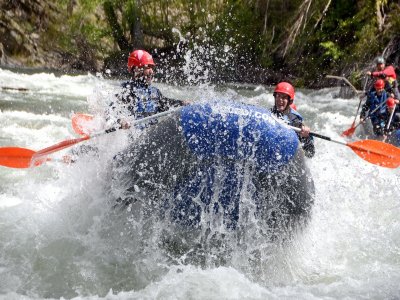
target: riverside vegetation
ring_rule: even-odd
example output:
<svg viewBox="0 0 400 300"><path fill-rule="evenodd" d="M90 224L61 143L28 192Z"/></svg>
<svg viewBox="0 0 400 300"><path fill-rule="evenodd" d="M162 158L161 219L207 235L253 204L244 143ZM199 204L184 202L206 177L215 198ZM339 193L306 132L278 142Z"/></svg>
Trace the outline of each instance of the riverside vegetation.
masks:
<svg viewBox="0 0 400 300"><path fill-rule="evenodd" d="M143 48L149 50L157 61L166 82L182 84L188 72L192 75L189 84L205 80L213 82L242 82L272 84L283 78L291 80L297 85L315 88L336 82L323 79L325 74L337 74L347 77L357 88L361 88L361 78L364 71L373 67L373 57L383 54L396 68L399 64L400 50L400 5L398 1L381 0L149 0L6 0L0 4L0 62L2 66L58 69L65 72L82 71L98 72L107 70L110 75L123 76L127 54L134 48Z"/></svg>

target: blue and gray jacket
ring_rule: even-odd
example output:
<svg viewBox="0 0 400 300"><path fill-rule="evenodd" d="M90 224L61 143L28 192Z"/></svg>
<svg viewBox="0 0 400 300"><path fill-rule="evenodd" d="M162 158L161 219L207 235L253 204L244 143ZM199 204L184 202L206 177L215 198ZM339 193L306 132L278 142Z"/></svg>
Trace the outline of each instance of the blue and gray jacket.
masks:
<svg viewBox="0 0 400 300"><path fill-rule="evenodd" d="M386 102L389 97L388 93L384 90L379 96L375 90L376 89L371 89L368 94L367 99L365 103L362 108L362 110L359 117L365 119L367 112L371 112L380 106L380 108L372 114L370 116L371 121L375 129L376 128L384 128L385 124L386 115L387 113Z"/></svg>
<svg viewBox="0 0 400 300"><path fill-rule="evenodd" d="M159 113L160 112L166 111L170 108L184 105L183 101L167 98L162 95L158 88L149 85L139 80L130 80L123 83L121 92L116 95L118 103L114 102L110 104L110 112L114 115L128 117L132 116L136 119L142 118ZM120 118L118 116L118 123Z"/></svg>
<svg viewBox="0 0 400 300"><path fill-rule="evenodd" d="M295 127L301 128L304 124L303 123L303 117L295 110L291 108L290 109L287 113L283 113L278 111L275 106L271 109L271 112L279 118L283 120L289 125ZM297 135L304 151L305 155L305 156L310 158L314 156L315 152L315 150L314 141L312 136L305 137L301 137L299 133L297 133Z"/></svg>

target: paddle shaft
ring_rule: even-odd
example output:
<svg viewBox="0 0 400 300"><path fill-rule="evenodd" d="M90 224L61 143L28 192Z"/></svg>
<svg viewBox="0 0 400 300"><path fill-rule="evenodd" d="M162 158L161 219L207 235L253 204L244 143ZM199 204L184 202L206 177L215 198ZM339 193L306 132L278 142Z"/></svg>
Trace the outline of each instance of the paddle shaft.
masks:
<svg viewBox="0 0 400 300"><path fill-rule="evenodd" d="M386 101L383 102L376 107L373 111L369 112L365 119L364 120L364 121L368 119L379 109L385 104L386 104ZM354 129L358 127L358 126L362 124L362 122L359 122L354 128Z"/></svg>
<svg viewBox="0 0 400 300"><path fill-rule="evenodd" d="M356 121L359 111L360 110L362 101L364 97L360 97L360 99L357 110L355 115L354 120L352 124L352 128L353 127Z"/></svg>
<svg viewBox="0 0 400 300"><path fill-rule="evenodd" d="M147 122L154 119L159 119L169 115L182 109L182 107L178 107L178 108L166 111L153 115L139 119L134 120L130 125L132 126L136 126ZM103 132L101 132L89 135L92 137L95 137L103 134L113 132L122 128L114 127L113 127L108 129Z"/></svg>
<svg viewBox="0 0 400 300"><path fill-rule="evenodd" d="M386 128L386 130L389 130L390 126L394 113L396 109L396 103L392 111L388 122Z"/></svg>
<svg viewBox="0 0 400 300"><path fill-rule="evenodd" d="M38 160L50 154L72 146L81 142L88 140L92 138L98 137L108 133L113 132L119 129L114 127L106 130L94 133L90 135L86 135L80 138L70 140L66 140L51 146L38 151L34 152L31 159L33 163ZM154 119L158 119L164 117L173 113L182 108L177 109L169 110L150 116L137 120L133 121L131 125L139 125L145 123Z"/></svg>
<svg viewBox="0 0 400 300"><path fill-rule="evenodd" d="M360 97L359 103L358 105L354 119L351 127L354 127L359 111L360 110L362 101L365 96L365 95L361 96ZM365 90L368 80L367 76L364 83L363 92L365 92Z"/></svg>
<svg viewBox="0 0 400 300"><path fill-rule="evenodd" d="M319 134L314 132L309 132L310 136L316 137L322 139L333 142L344 145L347 145L347 143L331 139L330 137ZM300 128L288 125L290 128L297 132L301 132L301 130Z"/></svg>

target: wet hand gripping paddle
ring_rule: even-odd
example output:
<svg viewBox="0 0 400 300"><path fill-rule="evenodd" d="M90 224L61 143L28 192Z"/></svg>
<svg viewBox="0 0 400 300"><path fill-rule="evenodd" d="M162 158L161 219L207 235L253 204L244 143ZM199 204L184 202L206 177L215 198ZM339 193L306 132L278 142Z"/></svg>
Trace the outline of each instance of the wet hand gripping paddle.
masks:
<svg viewBox="0 0 400 300"><path fill-rule="evenodd" d="M116 128L112 128L107 130L88 135L83 132L84 137L73 139L65 140L54 145L50 146L38 151L31 150L26 148L14 147L0 147L0 165L11 168L28 168L38 166L51 159L47 157L48 155L72 146L81 142L119 130ZM154 119L159 119L175 112L181 108L171 110L137 120L133 121L131 124L132 126L142 124Z"/></svg>

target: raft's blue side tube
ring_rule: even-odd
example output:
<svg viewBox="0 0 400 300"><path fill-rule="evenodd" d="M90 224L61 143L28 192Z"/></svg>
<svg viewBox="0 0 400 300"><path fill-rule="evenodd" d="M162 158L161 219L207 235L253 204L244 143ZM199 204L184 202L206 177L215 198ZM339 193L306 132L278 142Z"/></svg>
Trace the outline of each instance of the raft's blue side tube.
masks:
<svg viewBox="0 0 400 300"><path fill-rule="evenodd" d="M188 106L183 108L181 114L181 123L183 130L184 136L190 149L197 155L205 158L219 156L237 160L252 158L257 166L262 168L275 169L288 163L295 155L299 145L299 141L295 132L289 128L278 122L272 117L269 110L254 106L230 101L221 101L221 102L198 104Z"/></svg>

